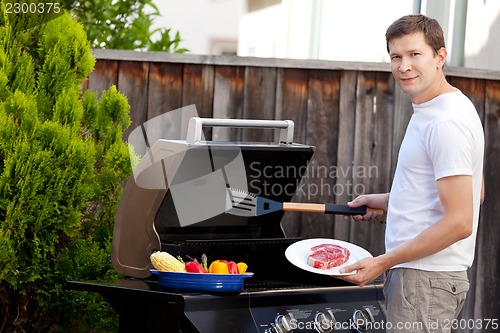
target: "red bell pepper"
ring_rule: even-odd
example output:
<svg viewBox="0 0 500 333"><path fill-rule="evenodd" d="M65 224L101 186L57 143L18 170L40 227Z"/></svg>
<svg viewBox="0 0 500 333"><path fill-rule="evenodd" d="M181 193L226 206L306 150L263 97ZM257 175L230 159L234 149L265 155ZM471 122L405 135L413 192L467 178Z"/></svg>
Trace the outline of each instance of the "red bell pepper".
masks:
<svg viewBox="0 0 500 333"><path fill-rule="evenodd" d="M228 269L230 274L239 274L239 271L237 265L234 261L231 261L227 262Z"/></svg>
<svg viewBox="0 0 500 333"><path fill-rule="evenodd" d="M199 262L195 261L191 261L185 264L185 268L187 272L196 273L207 273L207 271Z"/></svg>

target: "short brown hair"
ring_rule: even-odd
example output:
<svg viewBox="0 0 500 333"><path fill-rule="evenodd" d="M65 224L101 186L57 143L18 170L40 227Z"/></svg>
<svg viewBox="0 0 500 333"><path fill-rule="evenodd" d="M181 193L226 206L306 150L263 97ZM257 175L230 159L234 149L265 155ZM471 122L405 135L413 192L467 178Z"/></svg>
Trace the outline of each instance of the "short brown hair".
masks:
<svg viewBox="0 0 500 333"><path fill-rule="evenodd" d="M402 37L406 35L418 33L420 32L424 34L424 38L427 44L432 47L432 48L436 54L440 48L445 47L444 34L441 26L436 19L430 18L421 14L415 15L407 15L400 18L391 24L386 31L386 44L387 50L390 54L389 47L389 42L394 39Z"/></svg>

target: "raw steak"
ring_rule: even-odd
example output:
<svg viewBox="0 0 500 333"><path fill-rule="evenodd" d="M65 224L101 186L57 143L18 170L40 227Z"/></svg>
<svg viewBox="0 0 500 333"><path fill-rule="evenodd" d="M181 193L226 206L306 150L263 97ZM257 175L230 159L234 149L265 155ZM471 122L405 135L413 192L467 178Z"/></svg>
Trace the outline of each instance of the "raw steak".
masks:
<svg viewBox="0 0 500 333"><path fill-rule="evenodd" d="M350 255L350 251L346 248L338 245L332 244L321 244L311 248L308 257L307 264L315 268L322 269L327 269L338 266L344 263L349 259Z"/></svg>

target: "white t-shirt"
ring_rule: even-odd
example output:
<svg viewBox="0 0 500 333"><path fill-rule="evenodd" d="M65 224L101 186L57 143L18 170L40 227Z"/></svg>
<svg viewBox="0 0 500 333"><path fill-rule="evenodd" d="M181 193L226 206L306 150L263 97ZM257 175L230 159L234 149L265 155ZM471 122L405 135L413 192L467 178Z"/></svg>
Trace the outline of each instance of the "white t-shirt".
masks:
<svg viewBox="0 0 500 333"><path fill-rule="evenodd" d="M437 221L443 216L443 208L439 199L436 181L443 177L455 175L471 175L473 183L473 230L472 235L433 255L414 261L398 265L395 267L405 267L431 271L464 271L473 263L478 222L483 168L484 136L480 119L474 106L467 97L458 91L443 94L425 103L413 105L414 113L410 121L400 149L397 166L390 194L385 241L386 251L390 251L414 238Z"/></svg>

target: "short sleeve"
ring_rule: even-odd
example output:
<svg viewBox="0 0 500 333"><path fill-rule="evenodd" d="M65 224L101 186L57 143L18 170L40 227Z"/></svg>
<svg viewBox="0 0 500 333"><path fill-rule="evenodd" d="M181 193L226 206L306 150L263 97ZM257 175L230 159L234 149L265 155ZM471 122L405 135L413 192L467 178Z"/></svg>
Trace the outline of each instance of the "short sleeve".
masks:
<svg viewBox="0 0 500 333"><path fill-rule="evenodd" d="M474 138L467 125L457 120L446 120L435 125L429 130L426 140L427 150L434 169L434 175L436 180L444 177L456 175L472 175L473 171L473 156Z"/></svg>

